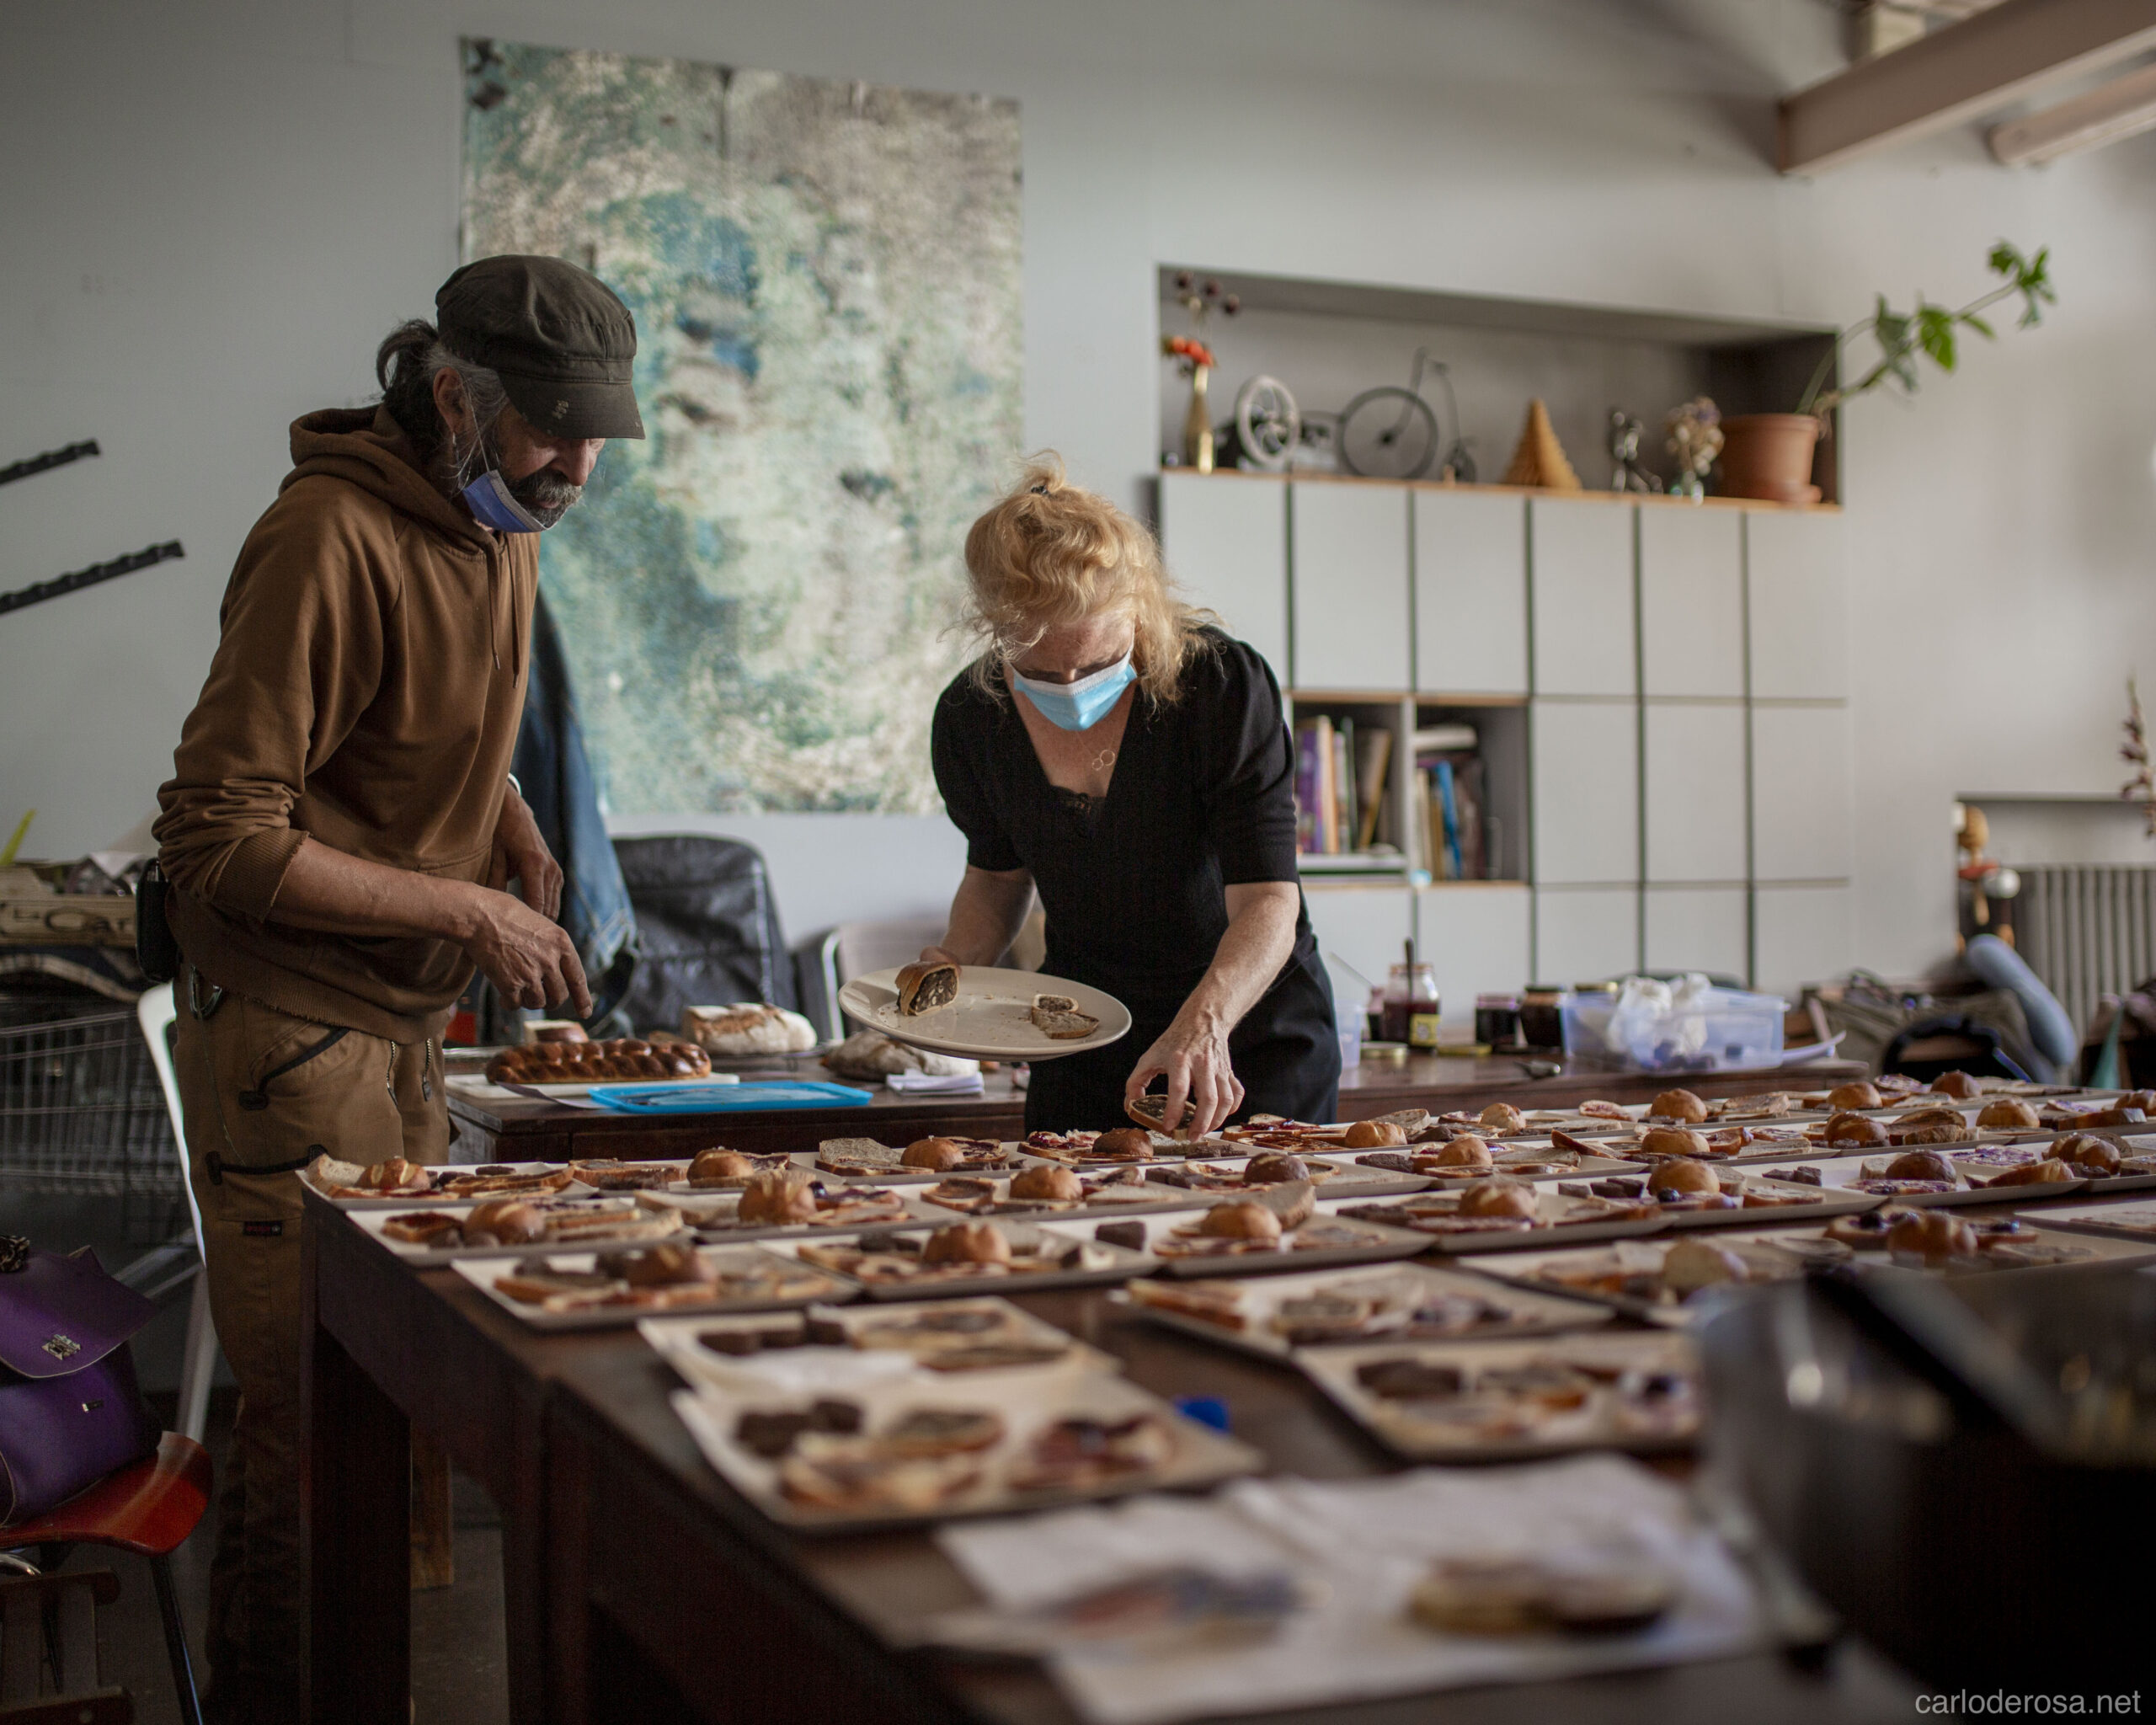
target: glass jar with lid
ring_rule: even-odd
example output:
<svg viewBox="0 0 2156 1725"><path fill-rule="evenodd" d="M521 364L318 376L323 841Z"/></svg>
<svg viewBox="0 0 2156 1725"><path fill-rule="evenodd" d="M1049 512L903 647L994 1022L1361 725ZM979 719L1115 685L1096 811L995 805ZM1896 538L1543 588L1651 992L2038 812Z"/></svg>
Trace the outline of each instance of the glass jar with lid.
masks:
<svg viewBox="0 0 2156 1725"><path fill-rule="evenodd" d="M1384 993L1383 1023L1385 1040L1406 1044L1423 1050L1437 1045L1441 1001L1433 965L1414 959L1411 948L1405 960L1392 964Z"/></svg>

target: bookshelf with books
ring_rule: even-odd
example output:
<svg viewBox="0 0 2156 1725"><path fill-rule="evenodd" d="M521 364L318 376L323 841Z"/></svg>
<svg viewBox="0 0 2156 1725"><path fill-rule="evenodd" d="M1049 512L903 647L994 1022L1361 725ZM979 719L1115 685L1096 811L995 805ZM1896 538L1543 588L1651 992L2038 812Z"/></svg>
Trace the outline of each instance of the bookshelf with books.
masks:
<svg viewBox="0 0 2156 1725"><path fill-rule="evenodd" d="M1417 697L1408 782L1409 823L1417 835L1418 866L1431 885L1522 881L1525 877L1525 709L1518 704L1456 705Z"/></svg>
<svg viewBox="0 0 2156 1725"><path fill-rule="evenodd" d="M1411 718L1404 697L1342 693L1297 693L1290 697L1299 846L1304 875L1329 880L1368 880L1406 885L1414 862L1412 838L1403 825L1406 752L1399 745Z"/></svg>

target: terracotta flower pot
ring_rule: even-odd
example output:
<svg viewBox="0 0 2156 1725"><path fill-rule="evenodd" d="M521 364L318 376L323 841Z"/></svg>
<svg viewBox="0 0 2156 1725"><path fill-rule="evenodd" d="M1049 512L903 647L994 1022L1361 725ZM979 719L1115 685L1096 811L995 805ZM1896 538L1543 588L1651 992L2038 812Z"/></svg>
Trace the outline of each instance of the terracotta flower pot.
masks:
<svg viewBox="0 0 2156 1725"><path fill-rule="evenodd" d="M1812 415L1771 414L1737 416L1722 420L1723 435L1721 494L1796 505L1818 503L1821 489L1810 482L1820 424Z"/></svg>

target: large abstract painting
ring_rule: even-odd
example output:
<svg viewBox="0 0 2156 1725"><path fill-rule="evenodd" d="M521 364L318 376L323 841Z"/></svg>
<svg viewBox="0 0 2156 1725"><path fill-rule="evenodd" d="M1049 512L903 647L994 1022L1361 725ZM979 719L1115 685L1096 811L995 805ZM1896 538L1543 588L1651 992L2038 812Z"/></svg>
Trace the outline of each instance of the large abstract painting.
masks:
<svg viewBox="0 0 2156 1725"><path fill-rule="evenodd" d="M934 694L969 654L959 630L965 529L1011 476L1022 438L1020 151L1016 104L679 61L467 41L462 240L466 258L514 251L561 255L596 270L633 310L640 341L635 375L648 441L610 444L583 501L542 542L542 586L561 627L611 807L622 813L937 810L926 743Z"/></svg>

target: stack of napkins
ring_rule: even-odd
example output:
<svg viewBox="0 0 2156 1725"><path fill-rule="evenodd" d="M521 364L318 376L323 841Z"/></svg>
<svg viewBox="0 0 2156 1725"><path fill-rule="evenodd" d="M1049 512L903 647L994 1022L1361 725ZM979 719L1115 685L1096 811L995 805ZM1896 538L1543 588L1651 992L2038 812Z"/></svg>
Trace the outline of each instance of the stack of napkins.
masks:
<svg viewBox="0 0 2156 1725"><path fill-rule="evenodd" d="M979 1094L984 1092L984 1079L979 1071L944 1076L908 1071L892 1073L886 1081L889 1088L902 1093L937 1094Z"/></svg>

